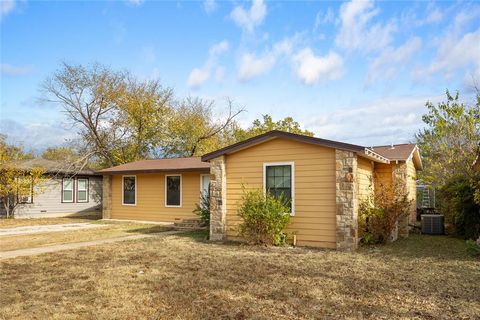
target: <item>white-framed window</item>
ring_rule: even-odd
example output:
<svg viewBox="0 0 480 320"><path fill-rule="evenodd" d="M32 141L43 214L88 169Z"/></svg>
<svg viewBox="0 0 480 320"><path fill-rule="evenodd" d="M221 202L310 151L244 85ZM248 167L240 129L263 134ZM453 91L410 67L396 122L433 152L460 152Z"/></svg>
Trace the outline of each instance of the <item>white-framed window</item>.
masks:
<svg viewBox="0 0 480 320"><path fill-rule="evenodd" d="M25 204L29 204L33 203L33 182L31 178L27 176L26 177L24 176L25 177L20 177L16 178L18 181L19 185L21 185L21 191L17 193L17 199L18 203Z"/></svg>
<svg viewBox="0 0 480 320"><path fill-rule="evenodd" d="M72 178L63 178L62 181L62 202L65 203L70 203L74 202L74 179Z"/></svg>
<svg viewBox="0 0 480 320"><path fill-rule="evenodd" d="M294 180L294 162L277 162L275 163L264 163L264 168L263 172L264 178L264 193L268 192L276 198L282 197L284 199L285 203L290 209L290 215L295 215L295 203Z"/></svg>
<svg viewBox="0 0 480 320"><path fill-rule="evenodd" d="M170 175L165 175L165 207L182 207L182 174L172 174Z"/></svg>
<svg viewBox="0 0 480 320"><path fill-rule="evenodd" d="M201 174L200 177L200 192L202 195L205 194L209 194L210 188L210 174Z"/></svg>
<svg viewBox="0 0 480 320"><path fill-rule="evenodd" d="M122 176L122 205L126 205L135 206L136 204L137 193L136 182L137 180L135 175L130 175L132 176Z"/></svg>
<svg viewBox="0 0 480 320"><path fill-rule="evenodd" d="M89 201L88 190L89 192L89 179L87 178L77 178L76 199L77 202L81 203L85 203Z"/></svg>

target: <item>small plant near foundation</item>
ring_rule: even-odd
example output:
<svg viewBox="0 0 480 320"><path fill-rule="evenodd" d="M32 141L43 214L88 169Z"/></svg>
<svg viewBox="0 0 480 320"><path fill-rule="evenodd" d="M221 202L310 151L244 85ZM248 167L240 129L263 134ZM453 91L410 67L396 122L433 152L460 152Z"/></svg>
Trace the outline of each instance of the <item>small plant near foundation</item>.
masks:
<svg viewBox="0 0 480 320"><path fill-rule="evenodd" d="M200 203L195 205L197 206L196 207L193 212L198 215L201 223L205 226L209 226L210 224L210 196L209 192L202 192L200 196Z"/></svg>
<svg viewBox="0 0 480 320"><path fill-rule="evenodd" d="M244 189L241 205L238 212L243 221L239 227L239 232L241 236L251 244L262 245L280 245L285 243L286 234L283 231L290 221L289 207L284 202L282 197L276 198L268 193L264 194L261 190L256 189L247 191Z"/></svg>
<svg viewBox="0 0 480 320"><path fill-rule="evenodd" d="M359 231L362 243L367 245L388 242L397 227L399 221L407 218L413 201L408 198L408 193L399 182L391 187L380 185L374 194L361 201L359 205Z"/></svg>

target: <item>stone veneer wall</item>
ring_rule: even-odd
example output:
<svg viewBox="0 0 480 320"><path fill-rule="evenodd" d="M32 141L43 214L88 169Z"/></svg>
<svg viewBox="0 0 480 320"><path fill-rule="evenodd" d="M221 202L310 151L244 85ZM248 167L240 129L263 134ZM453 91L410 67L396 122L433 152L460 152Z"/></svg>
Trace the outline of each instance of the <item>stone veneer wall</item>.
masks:
<svg viewBox="0 0 480 320"><path fill-rule="evenodd" d="M112 176L110 175L105 175L103 176L102 197L102 218L105 219L110 219L111 217L112 203Z"/></svg>
<svg viewBox="0 0 480 320"><path fill-rule="evenodd" d="M404 161L397 164L392 162L392 182L394 185L397 184L397 187L400 188L405 189L406 192L408 192L408 176L407 165ZM405 217L405 218L398 221L398 235L401 237L408 237L409 231L409 226L408 228L409 220L409 216ZM396 235L392 235L392 241L396 241L397 237Z"/></svg>
<svg viewBox="0 0 480 320"><path fill-rule="evenodd" d="M210 190L211 194L210 203L210 240L217 241L225 239L226 231L226 160L225 156L220 156L210 161L211 166L210 171L211 176L210 183Z"/></svg>
<svg viewBox="0 0 480 320"><path fill-rule="evenodd" d="M358 193L356 180L357 170L357 155L352 152L340 150L336 149L336 235L337 249L350 251L356 249L358 245Z"/></svg>

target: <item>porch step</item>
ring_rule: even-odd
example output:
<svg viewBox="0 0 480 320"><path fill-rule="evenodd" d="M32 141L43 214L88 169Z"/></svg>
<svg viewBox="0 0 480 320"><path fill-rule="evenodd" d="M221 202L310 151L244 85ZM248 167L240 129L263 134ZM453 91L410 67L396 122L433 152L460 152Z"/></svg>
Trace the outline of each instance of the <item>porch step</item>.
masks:
<svg viewBox="0 0 480 320"><path fill-rule="evenodd" d="M191 218L187 218L189 219L184 219L180 221L174 223L174 228L177 230L202 230L207 228L203 226L202 226L200 221L199 219Z"/></svg>

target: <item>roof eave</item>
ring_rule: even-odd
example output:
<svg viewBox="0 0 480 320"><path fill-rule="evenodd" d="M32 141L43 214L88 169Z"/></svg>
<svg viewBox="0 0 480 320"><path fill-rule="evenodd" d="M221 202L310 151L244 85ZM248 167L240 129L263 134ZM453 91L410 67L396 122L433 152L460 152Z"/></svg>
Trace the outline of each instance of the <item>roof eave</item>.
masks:
<svg viewBox="0 0 480 320"><path fill-rule="evenodd" d="M96 172L101 175L126 174L131 174L154 173L177 172L209 172L211 168L207 167L203 167L199 168L182 168L160 169L142 169L120 170L100 170Z"/></svg>

